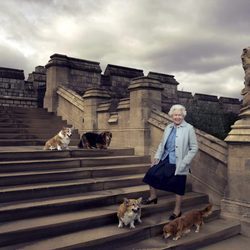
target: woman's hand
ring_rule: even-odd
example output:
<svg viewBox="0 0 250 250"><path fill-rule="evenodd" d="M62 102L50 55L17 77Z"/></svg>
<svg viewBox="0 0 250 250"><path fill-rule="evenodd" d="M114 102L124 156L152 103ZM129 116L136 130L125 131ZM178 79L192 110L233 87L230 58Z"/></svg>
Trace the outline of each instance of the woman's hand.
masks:
<svg viewBox="0 0 250 250"><path fill-rule="evenodd" d="M160 160L156 158L154 158L151 164L151 167L158 164Z"/></svg>

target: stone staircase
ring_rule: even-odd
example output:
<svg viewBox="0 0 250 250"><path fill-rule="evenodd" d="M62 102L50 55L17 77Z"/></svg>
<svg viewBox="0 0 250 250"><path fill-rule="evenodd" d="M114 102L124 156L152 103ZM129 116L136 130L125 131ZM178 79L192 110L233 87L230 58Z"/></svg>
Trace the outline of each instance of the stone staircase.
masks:
<svg viewBox="0 0 250 250"><path fill-rule="evenodd" d="M33 108L11 107L6 107L0 106L0 146L25 146L44 145L47 140L56 134L61 130L63 126L69 126L66 121L64 121L53 113L41 108ZM71 140L70 145L76 145L79 141L80 137L77 131L78 130L74 130Z"/></svg>
<svg viewBox="0 0 250 250"><path fill-rule="evenodd" d="M240 225L238 221L221 219L219 207L214 206L212 215L208 217L199 235L193 232L177 241L162 239L162 229L174 207L175 197L172 193L159 192L159 203L142 207L142 224L136 224L136 229L123 228L117 229L118 221L116 215L118 205L122 202L124 197L133 198L146 197L148 193L148 186L142 183L142 178L150 164L150 156L136 156L132 148L100 150L81 150L71 145L70 150L56 151L42 151L40 145L44 143L45 138L49 137L57 131L56 125L61 126L63 122L58 118L42 109L26 110L22 108L13 110L1 107L1 113L0 122L2 127L0 143L0 249L9 250L19 249L38 250L61 249L127 249L197 249L240 234ZM186 194L183 201L183 212L196 208L203 208L209 201L207 194L192 192L192 184L188 182ZM53 120L53 129L46 124L52 124ZM29 140L29 136L35 137ZM11 136L6 136L7 132Z"/></svg>
<svg viewBox="0 0 250 250"><path fill-rule="evenodd" d="M161 236L162 228L174 206L174 197L171 193L159 192L159 203L142 207L142 224L137 224L135 229L124 228L120 229L116 228L118 224L116 213L117 207L122 201L124 197L135 198L148 195L148 187L141 182L142 178L149 165L149 156L137 156L132 149L89 150L74 149L62 151L19 150L15 152L1 151L0 156L0 249L34 249L38 250L59 249L138 249L146 248L159 249L194 249L239 234L240 226L238 222L220 219L220 209L216 206L199 234L191 233L178 241L164 240ZM208 195L192 192L191 183L187 184L187 193L184 197L183 206L183 212L195 208L203 208L208 202Z"/></svg>

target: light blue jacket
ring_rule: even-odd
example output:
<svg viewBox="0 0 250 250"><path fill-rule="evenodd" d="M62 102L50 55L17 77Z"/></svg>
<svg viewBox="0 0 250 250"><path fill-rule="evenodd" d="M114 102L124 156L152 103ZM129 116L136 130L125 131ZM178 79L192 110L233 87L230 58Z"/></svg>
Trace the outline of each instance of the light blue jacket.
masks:
<svg viewBox="0 0 250 250"><path fill-rule="evenodd" d="M176 168L175 175L186 175L190 172L189 171L190 166L189 165L194 157L198 150L198 145L196 135L193 126L185 121L184 121L179 125L177 126L176 133L175 147L176 159ZM170 133L174 125L172 122L171 124L167 125L164 131L163 137L159 145L154 158L156 159L160 159L161 160L164 154L164 147Z"/></svg>

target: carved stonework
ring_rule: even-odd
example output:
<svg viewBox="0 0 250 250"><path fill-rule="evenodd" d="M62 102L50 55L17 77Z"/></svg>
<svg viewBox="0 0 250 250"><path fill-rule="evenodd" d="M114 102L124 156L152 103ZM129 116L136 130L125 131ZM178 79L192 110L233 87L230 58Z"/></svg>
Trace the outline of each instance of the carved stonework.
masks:
<svg viewBox="0 0 250 250"><path fill-rule="evenodd" d="M241 56L242 64L243 68L245 72L244 83L245 87L242 89L241 93L243 96L243 101L242 106L243 108L248 107L250 106L250 47L246 47L248 48L244 48Z"/></svg>
<svg viewBox="0 0 250 250"><path fill-rule="evenodd" d="M242 89L241 93L243 96L242 108L240 109L240 113L239 115L240 119L235 122L231 127L232 129L229 133L225 140L225 141L230 142L245 142L249 143L250 141L250 47L248 47L243 49L243 52L241 56L242 64L242 66L245 72L244 85L246 86Z"/></svg>
<svg viewBox="0 0 250 250"><path fill-rule="evenodd" d="M234 123L230 132L225 140L228 142L227 179L227 186L224 194L224 198L221 202L221 217L233 217L237 219L241 222L241 228L242 226L241 234L249 236L250 226L250 221L249 217L250 211L250 195L249 197L250 187L249 183L250 177L250 159L249 155L250 149L250 97L249 99L250 91L250 47L244 49L241 56L243 68L245 72L245 76L244 89L242 90L243 100L243 105L239 115L240 119Z"/></svg>

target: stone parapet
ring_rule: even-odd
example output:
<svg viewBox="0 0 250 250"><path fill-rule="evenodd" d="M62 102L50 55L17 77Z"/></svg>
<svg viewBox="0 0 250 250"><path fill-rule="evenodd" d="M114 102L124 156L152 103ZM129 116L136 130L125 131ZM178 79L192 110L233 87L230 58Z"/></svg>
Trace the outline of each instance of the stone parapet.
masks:
<svg viewBox="0 0 250 250"><path fill-rule="evenodd" d="M177 91L177 97L180 98L185 98L192 99L193 97L191 92L181 91Z"/></svg>
<svg viewBox="0 0 250 250"><path fill-rule="evenodd" d="M131 92L132 91L139 89L148 89L163 90L163 85L157 80L153 78L145 77L146 76L142 77L134 78L131 82L128 88Z"/></svg>
<svg viewBox="0 0 250 250"><path fill-rule="evenodd" d="M107 91L104 90L99 88L90 88L92 89L87 89L84 94L83 97L84 99L95 98L100 99L98 98L103 99L110 99L110 96Z"/></svg>
<svg viewBox="0 0 250 250"><path fill-rule="evenodd" d="M219 100L220 103L225 104L241 104L241 101L239 99L235 98L224 97L220 97Z"/></svg>
<svg viewBox="0 0 250 250"><path fill-rule="evenodd" d="M161 82L162 83L166 83L172 85L179 85L179 83L175 80L174 75L165 74L161 73L153 72L149 72L147 76L150 78L155 79Z"/></svg>
<svg viewBox="0 0 250 250"><path fill-rule="evenodd" d="M24 71L23 70L15 69L10 68L0 67L0 78L16 79L23 80L25 79L24 75Z"/></svg>
<svg viewBox="0 0 250 250"><path fill-rule="evenodd" d="M219 101L217 96L211 95L209 95L197 93L194 95L194 99L201 101L217 102Z"/></svg>
<svg viewBox="0 0 250 250"><path fill-rule="evenodd" d="M75 58L60 54L53 54L50 58L49 62L45 66L47 69L54 66L61 67L66 67L72 69L85 71L92 72L101 73L101 69L99 63L99 62Z"/></svg>
<svg viewBox="0 0 250 250"><path fill-rule="evenodd" d="M1 66L0 71L0 96L1 100L0 102L0 106L7 106L30 107L37 107L37 92L34 90L33 85L28 82L24 81L24 74L23 70L12 69L8 68L2 68Z"/></svg>
<svg viewBox="0 0 250 250"><path fill-rule="evenodd" d="M79 93L83 94L87 89L92 87L96 87L100 85L101 74L101 70L99 62L85 60L69 57L59 54L55 54L50 57L51 58L45 67L46 67L47 71L47 83L45 97L44 106L50 111L56 111L58 100L56 96L56 92L59 85L68 87L73 90Z"/></svg>
<svg viewBox="0 0 250 250"><path fill-rule="evenodd" d="M137 77L144 76L143 71L144 70L132 68L121 66L116 65L108 64L104 72L104 76L119 76L129 78L133 78Z"/></svg>

